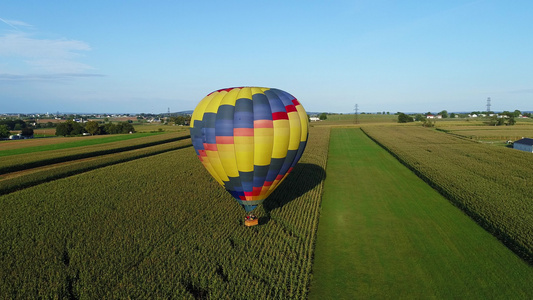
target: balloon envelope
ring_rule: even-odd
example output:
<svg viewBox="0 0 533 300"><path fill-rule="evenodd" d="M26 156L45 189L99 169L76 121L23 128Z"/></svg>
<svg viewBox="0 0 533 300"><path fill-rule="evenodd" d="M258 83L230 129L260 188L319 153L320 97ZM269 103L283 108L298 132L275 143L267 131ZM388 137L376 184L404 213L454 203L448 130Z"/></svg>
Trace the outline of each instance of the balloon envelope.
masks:
<svg viewBox="0 0 533 300"><path fill-rule="evenodd" d="M191 119L190 130L192 142L200 161L213 177L248 211L252 210L273 192L292 170L302 155L306 145L308 136L308 117L303 107L296 98L284 91L278 89L259 87L238 87L218 90L211 93L201 100L194 111Z"/></svg>

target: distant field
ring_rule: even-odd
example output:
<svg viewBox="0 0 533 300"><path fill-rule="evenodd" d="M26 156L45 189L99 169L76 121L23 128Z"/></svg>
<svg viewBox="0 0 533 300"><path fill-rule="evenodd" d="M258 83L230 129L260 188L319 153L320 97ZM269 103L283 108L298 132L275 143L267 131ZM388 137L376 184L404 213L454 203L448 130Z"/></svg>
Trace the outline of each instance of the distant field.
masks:
<svg viewBox="0 0 533 300"><path fill-rule="evenodd" d="M437 128L447 132L459 135L469 139L479 141L498 142L503 145L507 140L515 141L524 137L528 137L533 138L533 123L527 122L519 122L513 126L489 126L485 125L481 126L476 126L460 124L461 125L447 124L438 124Z"/></svg>
<svg viewBox="0 0 533 300"><path fill-rule="evenodd" d="M332 129L328 163L313 269L313 278L309 299L528 299L533 293L533 269L430 187L388 153L363 134L359 129Z"/></svg>
<svg viewBox="0 0 533 300"><path fill-rule="evenodd" d="M355 121L356 121L354 114L342 114L337 115L328 115L327 120L314 122L311 122L310 125L315 126L322 126L326 125L337 126L349 125L351 126L356 125ZM365 124L388 123L397 123L398 119L398 115L368 114L359 114L357 117L357 124Z"/></svg>
<svg viewBox="0 0 533 300"><path fill-rule="evenodd" d="M121 141L150 136L156 133L136 133L134 134L102 135L79 137L60 137L41 139L31 139L7 141L0 141L0 157L5 156L37 152L53 150L65 149L116 142Z"/></svg>
<svg viewBox="0 0 533 300"><path fill-rule="evenodd" d="M150 124L142 123L144 124L134 124L135 130L138 132L158 132L156 131L170 132L189 131L189 126L166 125L158 123Z"/></svg>
<svg viewBox="0 0 533 300"><path fill-rule="evenodd" d="M36 167L14 172L0 174L0 195L6 194L14 191L51 181L96 169L133 160L155 155L183 148L192 146L191 140L187 136L182 139L171 139L163 140L162 143L152 143L151 145L141 144L132 147L128 147L121 151L115 151L111 148L107 151L93 156L89 151L84 158L69 160L68 157L64 158L58 157L57 160L63 162L54 163L53 159L50 163L43 162ZM121 145L114 144L118 149Z"/></svg>
<svg viewBox="0 0 533 300"><path fill-rule="evenodd" d="M48 165L58 163L109 154L127 151L156 145L179 140L189 137L187 132L173 132L175 133L158 134L154 135L150 134L136 138L131 138L137 134L129 135L119 135L108 137L112 140L117 137L119 141L111 141L103 143L99 143L98 139L79 140L73 143L78 147L72 147L62 148L62 144L49 145L44 147L52 146L61 148L54 150L39 151L16 154L17 150L23 152L26 148L6 150L8 155L4 155L0 163L0 174L24 170ZM82 146L85 141L96 141L97 144ZM40 150L39 146L30 150ZM129 139L120 140L122 136ZM46 139L41 141L46 143ZM33 141L39 142L38 139Z"/></svg>

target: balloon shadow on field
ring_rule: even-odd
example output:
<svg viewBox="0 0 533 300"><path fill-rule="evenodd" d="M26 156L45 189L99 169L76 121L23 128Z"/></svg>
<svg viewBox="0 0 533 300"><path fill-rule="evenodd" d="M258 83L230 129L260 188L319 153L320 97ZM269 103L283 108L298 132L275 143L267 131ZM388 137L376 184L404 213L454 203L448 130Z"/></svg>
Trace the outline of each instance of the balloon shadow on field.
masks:
<svg viewBox="0 0 533 300"><path fill-rule="evenodd" d="M303 163L298 163L287 177L278 187L262 204L267 216L259 217L259 224L262 225L266 224L270 219L270 212L285 205L290 202L300 197L320 184L326 179L326 172L322 167L315 164Z"/></svg>

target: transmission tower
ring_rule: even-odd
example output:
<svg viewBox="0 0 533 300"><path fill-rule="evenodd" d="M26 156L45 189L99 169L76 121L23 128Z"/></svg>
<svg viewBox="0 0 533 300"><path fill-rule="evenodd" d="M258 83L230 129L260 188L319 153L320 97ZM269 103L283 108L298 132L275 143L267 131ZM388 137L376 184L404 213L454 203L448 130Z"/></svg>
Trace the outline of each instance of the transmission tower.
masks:
<svg viewBox="0 0 533 300"><path fill-rule="evenodd" d="M355 115L354 122L355 124L359 124L358 117L358 104L355 104L355 109L354 107Z"/></svg>
<svg viewBox="0 0 533 300"><path fill-rule="evenodd" d="M491 110L490 111L491 103L491 99L489 96L487 99L487 105L486 103L487 110L487 114L489 114Z"/></svg>

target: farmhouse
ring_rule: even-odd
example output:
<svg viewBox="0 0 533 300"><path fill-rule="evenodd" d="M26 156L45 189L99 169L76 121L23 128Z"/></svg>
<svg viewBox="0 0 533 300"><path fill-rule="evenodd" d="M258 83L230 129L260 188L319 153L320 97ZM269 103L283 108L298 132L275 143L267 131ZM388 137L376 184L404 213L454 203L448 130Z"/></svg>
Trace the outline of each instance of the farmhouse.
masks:
<svg viewBox="0 0 533 300"><path fill-rule="evenodd" d="M515 149L523 151L532 152L533 154L533 139L531 138L523 138L519 140L514 142L513 147Z"/></svg>
<svg viewBox="0 0 533 300"><path fill-rule="evenodd" d="M319 117L311 117L308 119L312 122L320 121Z"/></svg>

